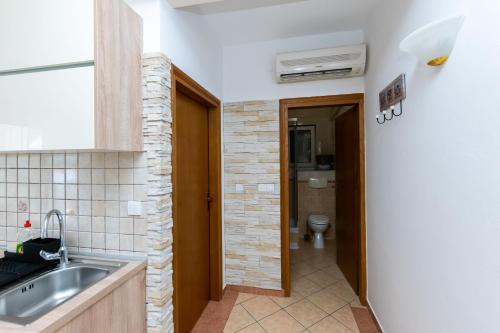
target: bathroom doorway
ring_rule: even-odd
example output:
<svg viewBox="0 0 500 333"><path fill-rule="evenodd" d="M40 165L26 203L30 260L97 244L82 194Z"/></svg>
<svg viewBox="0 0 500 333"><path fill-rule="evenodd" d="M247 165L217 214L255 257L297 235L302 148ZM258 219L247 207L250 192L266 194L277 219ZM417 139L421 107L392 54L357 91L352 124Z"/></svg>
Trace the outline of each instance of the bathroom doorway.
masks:
<svg viewBox="0 0 500 333"><path fill-rule="evenodd" d="M363 94L344 95L291 99L282 100L280 104L281 188L282 286L286 296L296 297L301 294L325 291L337 292L348 303L356 301L366 304L365 214L364 209L364 133ZM309 290L299 290L307 285Z"/></svg>

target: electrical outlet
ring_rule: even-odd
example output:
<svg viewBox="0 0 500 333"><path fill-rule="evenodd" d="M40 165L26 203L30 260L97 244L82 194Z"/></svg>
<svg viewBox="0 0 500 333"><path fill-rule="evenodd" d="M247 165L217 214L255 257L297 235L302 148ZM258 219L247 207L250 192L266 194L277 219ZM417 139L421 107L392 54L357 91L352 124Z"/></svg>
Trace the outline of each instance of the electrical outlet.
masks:
<svg viewBox="0 0 500 333"><path fill-rule="evenodd" d="M402 74L393 81L383 90L381 91L379 95L380 111L388 110L389 108L406 99L406 83L405 74Z"/></svg>

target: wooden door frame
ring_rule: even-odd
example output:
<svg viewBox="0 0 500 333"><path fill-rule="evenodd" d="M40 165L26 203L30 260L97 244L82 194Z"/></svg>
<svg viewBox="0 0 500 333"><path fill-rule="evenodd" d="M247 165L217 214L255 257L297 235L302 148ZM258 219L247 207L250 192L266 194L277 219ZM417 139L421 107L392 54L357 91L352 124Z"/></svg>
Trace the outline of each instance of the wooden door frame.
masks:
<svg viewBox="0 0 500 333"><path fill-rule="evenodd" d="M281 264L282 286L285 296L290 296L291 288L290 263L290 252L289 245L290 237L289 214L289 163L288 122L289 109L299 108L320 107L350 105L357 105L359 134L360 190L360 210L359 214L360 218L360 247L359 251L360 255L359 270L359 295L360 301L363 305L367 304L366 260L366 220L365 197L365 139L364 116L364 94L346 94L344 95L338 95L314 97L285 99L280 100L280 175L281 193L280 197L281 209Z"/></svg>
<svg viewBox="0 0 500 333"><path fill-rule="evenodd" d="M178 268L176 257L178 247L176 221L178 220L177 213L177 197L176 186L178 182L176 170L179 168L177 154L176 93L181 92L207 107L209 111L209 180L210 196L212 197L210 215L210 299L216 301L220 301L222 297L222 204L221 147L221 103L222 102L176 66L172 65L171 73L172 129L172 179L173 193L172 197L173 203L173 298L174 323L175 331L178 331L179 313L175 310L178 309L177 287L181 281L177 280L176 272Z"/></svg>

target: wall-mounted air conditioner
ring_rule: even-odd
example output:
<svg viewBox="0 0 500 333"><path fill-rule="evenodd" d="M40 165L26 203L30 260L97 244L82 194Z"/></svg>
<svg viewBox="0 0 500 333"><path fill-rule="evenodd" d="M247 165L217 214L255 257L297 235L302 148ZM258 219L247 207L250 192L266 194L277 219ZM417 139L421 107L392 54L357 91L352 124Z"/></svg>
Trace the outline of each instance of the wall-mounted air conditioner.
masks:
<svg viewBox="0 0 500 333"><path fill-rule="evenodd" d="M276 74L278 83L296 82L313 80L334 79L344 78L357 76L361 76L365 73L366 57L366 44L340 47L278 54L276 58Z"/></svg>

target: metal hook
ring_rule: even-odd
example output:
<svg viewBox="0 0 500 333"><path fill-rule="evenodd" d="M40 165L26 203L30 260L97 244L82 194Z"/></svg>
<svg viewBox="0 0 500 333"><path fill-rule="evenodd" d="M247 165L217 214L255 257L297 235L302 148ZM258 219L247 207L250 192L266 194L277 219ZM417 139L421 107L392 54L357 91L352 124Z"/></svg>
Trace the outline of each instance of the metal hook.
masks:
<svg viewBox="0 0 500 333"><path fill-rule="evenodd" d="M400 103L400 111L397 115L394 111L394 108L392 112L394 116L398 117L402 115L403 111L403 105L401 100Z"/></svg>
<svg viewBox="0 0 500 333"><path fill-rule="evenodd" d="M382 121L378 120L381 118L379 117L381 116L377 115L376 116L377 123L381 125L385 123L386 120L384 116L384 120Z"/></svg>
<svg viewBox="0 0 500 333"><path fill-rule="evenodd" d="M388 113L392 116L389 117L391 118L387 117L387 111L384 111L382 112L384 116L385 120L389 121L392 120L393 116L394 117L392 110L391 108L391 112Z"/></svg>

